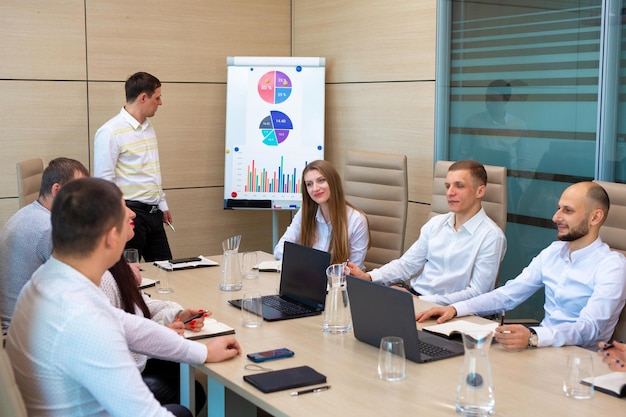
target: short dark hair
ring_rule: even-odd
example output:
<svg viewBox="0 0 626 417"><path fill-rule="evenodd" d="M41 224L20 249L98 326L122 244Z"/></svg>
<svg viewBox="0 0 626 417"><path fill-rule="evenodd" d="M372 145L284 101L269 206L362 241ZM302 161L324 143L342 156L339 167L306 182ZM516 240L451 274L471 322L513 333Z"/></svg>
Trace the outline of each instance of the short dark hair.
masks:
<svg viewBox="0 0 626 417"><path fill-rule="evenodd" d="M141 93L145 93L151 98L157 88L161 87L161 83L159 79L149 73L143 72L137 72L129 77L125 82L126 102L130 103L134 102Z"/></svg>
<svg viewBox="0 0 626 417"><path fill-rule="evenodd" d="M610 199L605 189L600 185L591 181L589 189L587 191L587 197L599 208L604 212L604 218L602 224L606 220L609 211L610 205Z"/></svg>
<svg viewBox="0 0 626 417"><path fill-rule="evenodd" d="M76 160L64 157L59 157L50 161L48 166L43 172L39 195L41 197L47 196L51 194L52 186L56 183L62 186L74 179L77 173L79 173L86 177L90 176L88 169L80 162Z"/></svg>
<svg viewBox="0 0 626 417"><path fill-rule="evenodd" d="M484 165L476 161L472 160L462 160L454 163L449 167L448 171L466 170L470 171L470 175L477 185L486 185L488 180L487 173Z"/></svg>
<svg viewBox="0 0 626 417"><path fill-rule="evenodd" d="M114 227L121 231L125 217L125 207L122 203L122 192L114 183L100 178L81 178L70 182L61 188L55 198L51 209L52 239L54 251L64 255L87 255L93 252L99 241L107 231Z"/></svg>

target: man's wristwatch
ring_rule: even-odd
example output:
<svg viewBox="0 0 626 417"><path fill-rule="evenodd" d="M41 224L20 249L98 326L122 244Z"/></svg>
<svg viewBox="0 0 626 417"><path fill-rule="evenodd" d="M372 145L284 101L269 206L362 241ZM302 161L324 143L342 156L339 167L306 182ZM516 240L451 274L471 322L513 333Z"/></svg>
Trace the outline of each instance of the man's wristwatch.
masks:
<svg viewBox="0 0 626 417"><path fill-rule="evenodd" d="M538 346L538 336L535 330L531 328L529 328L530 334L528 343L528 347L535 348Z"/></svg>

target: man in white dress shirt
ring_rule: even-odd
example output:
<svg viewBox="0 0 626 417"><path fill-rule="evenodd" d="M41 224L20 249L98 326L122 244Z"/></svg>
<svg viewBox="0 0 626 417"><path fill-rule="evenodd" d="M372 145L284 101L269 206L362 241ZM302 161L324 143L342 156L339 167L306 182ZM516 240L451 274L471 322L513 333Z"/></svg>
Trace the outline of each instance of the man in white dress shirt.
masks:
<svg viewBox="0 0 626 417"><path fill-rule="evenodd" d="M489 291L494 288L500 264L506 251L506 239L503 232L486 214L481 203L486 191L487 175L484 165L472 160L457 161L449 167L445 182L449 213L435 216L422 227L419 238L405 253L402 257L369 272L365 273L352 263L348 263L351 275L364 279L389 285L398 285L411 278L409 291L424 300L444 305L470 298Z"/></svg>
<svg viewBox="0 0 626 417"><path fill-rule="evenodd" d="M561 195L557 210L552 219L556 225L558 240L539 253L519 275L494 291L475 298L443 307L436 307L417 314L416 319L421 322L433 316L439 316L437 321L442 323L454 317L475 314L485 315L511 310L520 304L541 288L545 288L544 318L539 326L529 328L516 324L500 326L496 329L496 339L505 349L516 350L532 347L575 345L594 349L598 343L609 341L625 303L626 295L626 260L622 254L611 250L599 237L599 231L606 218L610 204L608 195L600 185L592 182L581 182L568 187Z"/></svg>
<svg viewBox="0 0 626 417"><path fill-rule="evenodd" d="M152 75L144 72L138 72L127 79L125 84L126 96L126 103L118 115L106 122L96 133L94 143L94 176L112 181L122 190L127 206L136 212L135 225L135 235L125 247L138 249L140 257L148 261L173 259L164 227L164 223L171 225L172 217L163 191L156 133L150 120L162 103L160 81Z"/></svg>
<svg viewBox="0 0 626 417"><path fill-rule="evenodd" d="M9 332L6 349L30 417L47 416L71 417L86 416L173 416L167 409L162 407L144 384L130 350L159 358L198 364L225 360L240 354L240 345L230 336L212 339L206 345L184 339L162 325L114 307L98 286L105 271L120 259L130 228L130 211L126 208L120 190L111 182L95 178L84 178L69 182L56 194L51 213L53 251L50 259L36 271L20 293ZM184 407L172 405L176 416L191 415Z"/></svg>

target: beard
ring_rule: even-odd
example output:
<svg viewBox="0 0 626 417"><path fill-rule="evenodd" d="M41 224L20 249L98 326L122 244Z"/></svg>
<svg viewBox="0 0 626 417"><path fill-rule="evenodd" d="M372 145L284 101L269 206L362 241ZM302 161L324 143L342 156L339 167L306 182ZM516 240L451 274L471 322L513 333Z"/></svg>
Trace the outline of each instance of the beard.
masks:
<svg viewBox="0 0 626 417"><path fill-rule="evenodd" d="M566 241L569 242L577 240L585 236L589 233L589 228L586 222L582 222L575 227L570 229L569 233L559 236L557 234L557 238L562 241Z"/></svg>

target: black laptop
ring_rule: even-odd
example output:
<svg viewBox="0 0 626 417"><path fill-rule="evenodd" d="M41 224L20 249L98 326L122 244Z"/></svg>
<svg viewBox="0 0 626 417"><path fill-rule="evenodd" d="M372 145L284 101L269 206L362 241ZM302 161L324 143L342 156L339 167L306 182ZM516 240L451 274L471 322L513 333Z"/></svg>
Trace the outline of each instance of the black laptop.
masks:
<svg viewBox="0 0 626 417"><path fill-rule="evenodd" d="M406 358L414 362L423 363L460 355L464 354L464 349L461 343L418 330L416 326L414 304L410 293L360 279L352 276L347 276L347 287L352 317L354 334L357 339L378 348L383 337L390 336L395 336L403 338Z"/></svg>
<svg viewBox="0 0 626 417"><path fill-rule="evenodd" d="M330 263L331 258L329 253L289 242L285 242L282 262L279 294L263 296L263 318L267 321L275 321L317 315L323 312L325 303L327 283L326 270ZM232 305L241 309L241 299L228 301Z"/></svg>

